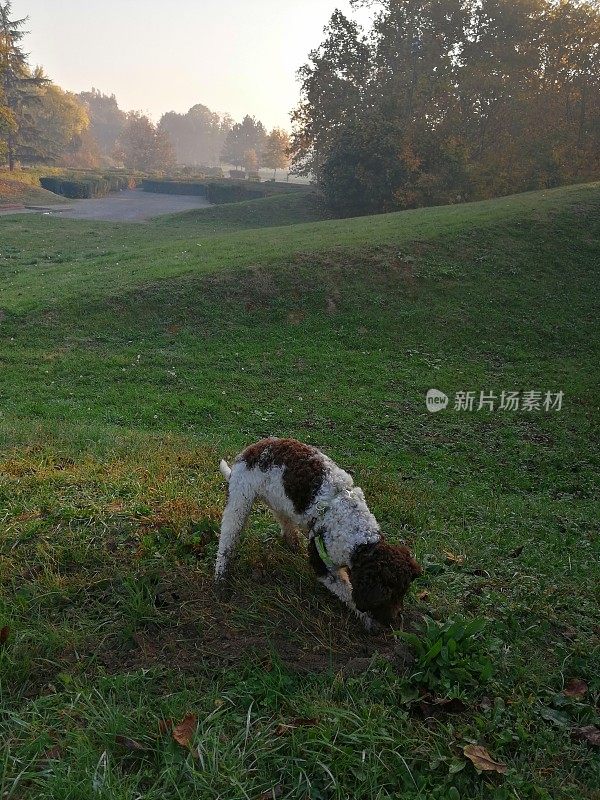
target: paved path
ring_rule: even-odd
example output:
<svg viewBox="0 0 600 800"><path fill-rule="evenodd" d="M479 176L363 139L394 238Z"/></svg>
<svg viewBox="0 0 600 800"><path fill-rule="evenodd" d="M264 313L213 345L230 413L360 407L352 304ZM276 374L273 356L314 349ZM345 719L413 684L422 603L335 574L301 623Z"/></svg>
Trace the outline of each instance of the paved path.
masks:
<svg viewBox="0 0 600 800"><path fill-rule="evenodd" d="M31 213L40 213L74 219L133 222L146 220L152 217L211 206L203 197L149 193L139 190L130 190L111 194L104 198L84 200L68 200L68 206L49 206L45 208L6 210L0 214Z"/></svg>
<svg viewBox="0 0 600 800"><path fill-rule="evenodd" d="M206 207L210 205L206 199L196 196L191 196L160 194L145 192L141 190L131 190L111 194L104 198L85 200L71 201L72 210L60 212L62 218L115 221L141 221L156 216L186 211L192 209Z"/></svg>

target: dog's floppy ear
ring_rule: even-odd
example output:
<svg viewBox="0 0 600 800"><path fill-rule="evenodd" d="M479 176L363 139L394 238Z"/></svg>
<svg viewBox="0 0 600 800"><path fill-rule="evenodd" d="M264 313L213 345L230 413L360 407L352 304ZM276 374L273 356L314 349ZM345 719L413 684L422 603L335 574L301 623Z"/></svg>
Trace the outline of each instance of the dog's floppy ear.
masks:
<svg viewBox="0 0 600 800"><path fill-rule="evenodd" d="M421 568L412 557L409 550L404 546L393 546L381 541L374 545L367 545L357 548L353 556L350 568L350 577L353 599L358 610L374 613L376 617L381 616L385 617L396 610L402 604L402 600L409 588L412 581L421 574Z"/></svg>
<svg viewBox="0 0 600 800"><path fill-rule="evenodd" d="M350 574L352 589L352 596L356 606L359 611L368 611L390 602L392 595L392 587L382 584L375 565L370 569L366 565L362 565L351 569Z"/></svg>

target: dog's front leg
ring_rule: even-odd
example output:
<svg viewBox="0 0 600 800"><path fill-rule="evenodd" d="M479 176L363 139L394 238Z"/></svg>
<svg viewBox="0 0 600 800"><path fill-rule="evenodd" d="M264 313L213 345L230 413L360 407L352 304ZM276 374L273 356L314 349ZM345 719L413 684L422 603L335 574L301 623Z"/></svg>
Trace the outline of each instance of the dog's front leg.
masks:
<svg viewBox="0 0 600 800"><path fill-rule="evenodd" d="M351 609L360 620L368 632L374 632L379 628L379 624L368 614L357 609L352 598L352 588L349 580L345 572L341 570L336 573L329 572L325 575L318 576L319 581L331 592L347 606Z"/></svg>

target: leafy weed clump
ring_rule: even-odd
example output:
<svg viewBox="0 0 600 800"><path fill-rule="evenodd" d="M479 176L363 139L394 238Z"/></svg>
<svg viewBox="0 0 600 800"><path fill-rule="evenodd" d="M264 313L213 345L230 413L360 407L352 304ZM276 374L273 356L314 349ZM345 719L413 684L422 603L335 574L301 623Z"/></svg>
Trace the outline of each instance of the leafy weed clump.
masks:
<svg viewBox="0 0 600 800"><path fill-rule="evenodd" d="M453 693L460 689L477 687L491 678L493 670L492 661L483 650L482 635L486 627L486 621L479 619L470 621L460 618L443 622L438 622L430 618L425 618L425 623L420 635L407 632L398 632L399 637L413 647L417 659L411 680L431 690L442 691L446 694Z"/></svg>

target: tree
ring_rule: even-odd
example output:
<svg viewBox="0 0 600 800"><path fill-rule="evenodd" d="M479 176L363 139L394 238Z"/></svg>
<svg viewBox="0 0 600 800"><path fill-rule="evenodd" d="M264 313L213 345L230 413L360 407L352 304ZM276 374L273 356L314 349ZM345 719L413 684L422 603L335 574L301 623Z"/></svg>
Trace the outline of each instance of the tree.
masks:
<svg viewBox="0 0 600 800"><path fill-rule="evenodd" d="M243 157L243 165L247 172L256 172L259 168L259 161L257 153L254 149L249 149L244 152Z"/></svg>
<svg viewBox="0 0 600 800"><path fill-rule="evenodd" d="M301 70L301 100L293 115L293 171L315 176L331 205L341 212L381 211L413 205L479 198L600 177L600 9L597 3L582 0L358 0L352 4L378 6L371 34L367 40L357 25L337 11L332 17L323 43Z"/></svg>
<svg viewBox="0 0 600 800"><path fill-rule="evenodd" d="M239 167L244 164L244 154L254 149L260 163L260 156L265 150L267 135L263 124L247 114L241 122L233 125L227 136L221 157L221 161Z"/></svg>
<svg viewBox="0 0 600 800"><path fill-rule="evenodd" d="M364 97L372 64L372 54L370 45L355 22L348 19L341 11L335 11L325 31L326 37L322 45L310 53L309 62L299 70L298 75L301 82L301 96L299 104L292 113L293 130L291 139L292 171L299 175L313 175L319 180L321 167L326 157L336 132L348 113L359 105Z"/></svg>
<svg viewBox="0 0 600 800"><path fill-rule="evenodd" d="M27 65L27 57L20 44L26 33L23 28L28 18L11 21L12 5L9 1L0 4L0 79L2 83L2 93L4 108L0 116L0 132L3 136L10 170L14 171L19 137L27 126L27 119L32 106L38 98L36 89L48 83L48 80L39 69L32 73Z"/></svg>
<svg viewBox="0 0 600 800"><path fill-rule="evenodd" d="M103 161L111 163L117 142L121 136L127 122L127 115L119 107L115 95L104 94L94 88L89 92L83 92L78 95L79 100L83 103L87 110L90 121L90 134L97 144Z"/></svg>
<svg viewBox="0 0 600 800"><path fill-rule="evenodd" d="M146 172L167 170L175 165L176 161L174 150L167 133L158 129L147 117L139 112L130 112L127 116L127 123L117 146L117 155L123 162L126 168Z"/></svg>
<svg viewBox="0 0 600 800"><path fill-rule="evenodd" d="M274 170L274 179L276 179L278 169L287 169L290 161L288 152L290 147L290 138L288 133L282 129L274 128L268 136L265 150L263 156L263 165L268 168Z"/></svg>
<svg viewBox="0 0 600 800"><path fill-rule="evenodd" d="M104 159L97 142L91 133L89 126L75 137L62 155L59 161L59 165L73 169L95 170L103 166Z"/></svg>
<svg viewBox="0 0 600 800"><path fill-rule="evenodd" d="M67 151L76 149L82 136L89 126L89 121L86 110L74 95L51 83L36 88L35 102L31 103L28 112L23 117L19 134L15 147L15 152L19 159L34 163L52 163L58 161Z"/></svg>
<svg viewBox="0 0 600 800"><path fill-rule="evenodd" d="M167 133L174 146L178 163L188 166L197 166L201 165L212 166L218 165L221 153L229 128L228 118L221 118L204 105L198 104L191 108L186 114L179 114L172 112L163 115L159 123L159 129Z"/></svg>

